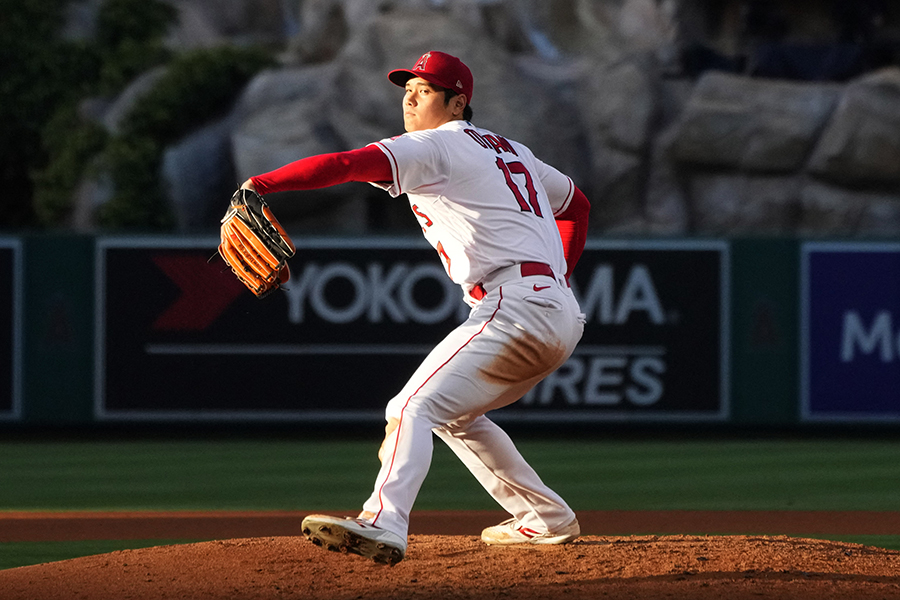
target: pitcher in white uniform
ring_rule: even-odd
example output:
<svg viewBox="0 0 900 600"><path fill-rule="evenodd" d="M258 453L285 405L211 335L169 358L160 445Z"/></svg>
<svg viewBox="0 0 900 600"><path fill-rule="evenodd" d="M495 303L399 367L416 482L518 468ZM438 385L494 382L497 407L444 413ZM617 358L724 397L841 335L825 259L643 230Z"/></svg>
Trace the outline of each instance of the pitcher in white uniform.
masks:
<svg viewBox="0 0 900 600"><path fill-rule="evenodd" d="M253 177L243 184L263 194L286 190L311 189L351 181L367 181L384 189L394 198L405 194L427 240L436 250L449 277L462 288L464 300L472 307L468 319L436 346L386 408L386 435L379 453L381 466L372 492L357 518L310 515L302 523L303 534L324 548L359 554L392 565L405 557L410 512L431 463L434 433L443 440L511 518L481 532L487 544L558 544L574 540L581 532L574 512L559 495L545 485L502 430L484 414L514 402L568 359L582 335L584 318L567 282L584 247L590 204L570 178L536 158L528 147L472 124L473 79L469 68L454 56L432 50L421 57L412 68L390 71L389 80L405 89L402 105L406 133L356 150L301 159L270 173Z"/></svg>

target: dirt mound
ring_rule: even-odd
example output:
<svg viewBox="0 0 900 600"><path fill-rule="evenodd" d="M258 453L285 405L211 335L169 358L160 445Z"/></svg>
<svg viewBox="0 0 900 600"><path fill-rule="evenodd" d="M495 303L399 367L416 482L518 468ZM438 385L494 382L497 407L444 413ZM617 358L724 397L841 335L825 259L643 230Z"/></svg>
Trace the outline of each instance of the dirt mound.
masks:
<svg viewBox="0 0 900 600"><path fill-rule="evenodd" d="M534 547L488 547L475 536L412 535L406 560L394 567L381 566L357 556L324 551L300 537L247 538L131 550L0 571L0 588L4 600L42 600L84 598L91 600L143 600L358 599L540 599L655 598L699 600L717 598L733 600L766 598L793 599L900 599L900 552L846 543L800 538L756 536L674 536L584 537L569 545Z"/></svg>

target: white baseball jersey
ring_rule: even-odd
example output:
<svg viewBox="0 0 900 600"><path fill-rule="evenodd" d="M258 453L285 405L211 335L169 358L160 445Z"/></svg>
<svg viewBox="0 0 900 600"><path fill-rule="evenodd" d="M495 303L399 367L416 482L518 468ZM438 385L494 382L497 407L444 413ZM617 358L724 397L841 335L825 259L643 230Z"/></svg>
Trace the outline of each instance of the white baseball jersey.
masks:
<svg viewBox="0 0 900 600"><path fill-rule="evenodd" d="M575 187L570 178L536 158L526 146L461 120L454 120L435 129L413 132L374 143L388 156L394 180L388 184L372 184L384 188L394 198L406 192L412 210L421 225L425 237L440 255L449 277L468 294L484 277L500 268L523 262L546 263L558 274L566 274L566 263L554 216L564 211L572 199Z"/></svg>

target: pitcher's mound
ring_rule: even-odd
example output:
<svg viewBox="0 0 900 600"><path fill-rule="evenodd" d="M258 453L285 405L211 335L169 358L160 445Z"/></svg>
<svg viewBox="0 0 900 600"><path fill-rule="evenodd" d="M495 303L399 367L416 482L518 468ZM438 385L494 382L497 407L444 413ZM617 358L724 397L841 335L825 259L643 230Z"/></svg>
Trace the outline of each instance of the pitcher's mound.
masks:
<svg viewBox="0 0 900 600"><path fill-rule="evenodd" d="M328 552L299 537L248 538L131 550L0 571L0 588L4 600L48 600L57 599L122 600L130 598L143 600L348 599L571 599L721 599L735 600L760 598L834 600L900 599L900 552L846 543L784 537L744 536L708 536L584 537L564 546L488 547L472 536L413 535L406 559L394 567L381 566L357 556Z"/></svg>

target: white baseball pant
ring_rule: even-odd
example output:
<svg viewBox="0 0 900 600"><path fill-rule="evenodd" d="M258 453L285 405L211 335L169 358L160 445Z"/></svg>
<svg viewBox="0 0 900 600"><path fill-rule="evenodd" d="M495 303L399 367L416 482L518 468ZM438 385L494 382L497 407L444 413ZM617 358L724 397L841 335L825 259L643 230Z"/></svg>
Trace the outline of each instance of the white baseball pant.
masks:
<svg viewBox="0 0 900 600"><path fill-rule="evenodd" d="M386 418L397 427L387 435L381 454L382 463L373 492L363 507L363 513L376 525L406 538L408 531L409 513L430 467L433 449L432 431L445 441L494 499L524 526L539 531L554 530L571 522L576 516L560 496L544 484L502 429L483 414L513 403L568 359L583 334L584 318L570 289L562 277L533 276L523 277L517 265L494 272L484 284L487 295L472 310L468 318L432 350L399 394L387 404Z"/></svg>

